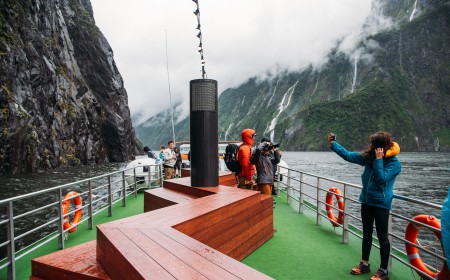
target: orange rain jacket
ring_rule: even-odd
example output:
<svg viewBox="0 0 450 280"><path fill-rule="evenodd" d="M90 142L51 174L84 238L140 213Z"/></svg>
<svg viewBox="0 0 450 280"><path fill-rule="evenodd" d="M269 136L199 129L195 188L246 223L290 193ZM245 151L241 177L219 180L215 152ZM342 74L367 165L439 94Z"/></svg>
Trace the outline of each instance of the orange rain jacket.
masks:
<svg viewBox="0 0 450 280"><path fill-rule="evenodd" d="M242 140L243 142L240 147L238 153L238 159L241 166L241 172L237 176L246 177L244 178L249 181L253 178L252 177L255 172L255 167L254 165L250 163L251 152L252 150L252 146L254 143L253 135L255 134L255 131L251 129L244 129L241 133Z"/></svg>

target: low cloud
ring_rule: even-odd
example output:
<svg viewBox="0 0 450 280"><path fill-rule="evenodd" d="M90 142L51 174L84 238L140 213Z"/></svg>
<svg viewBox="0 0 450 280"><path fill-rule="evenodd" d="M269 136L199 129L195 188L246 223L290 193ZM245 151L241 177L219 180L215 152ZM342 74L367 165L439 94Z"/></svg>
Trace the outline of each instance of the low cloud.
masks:
<svg viewBox="0 0 450 280"><path fill-rule="evenodd" d="M371 12L372 0L324 0L320 1L308 0L267 0L263 1L249 0L204 1L199 0L204 53L208 78L218 80L219 93L230 87L235 87L252 76L269 75L286 70L298 70L310 64L317 67L325 63L328 52L341 40L340 50L349 54L354 48L357 41L372 31L371 24L364 25ZM194 2L188 0L182 1L160 1L138 0L131 1L113 0L92 0L96 22L110 43L114 51L116 63L124 79L129 99L131 114L139 119L137 124L165 110L170 110L167 59L170 77L170 89L173 104L180 102L180 109L184 117L189 112L189 80L201 78L200 56L197 52L198 43ZM380 20L384 17L374 16L373 29L389 24ZM166 33L167 37L167 58L166 55ZM361 51L361 58L365 52Z"/></svg>

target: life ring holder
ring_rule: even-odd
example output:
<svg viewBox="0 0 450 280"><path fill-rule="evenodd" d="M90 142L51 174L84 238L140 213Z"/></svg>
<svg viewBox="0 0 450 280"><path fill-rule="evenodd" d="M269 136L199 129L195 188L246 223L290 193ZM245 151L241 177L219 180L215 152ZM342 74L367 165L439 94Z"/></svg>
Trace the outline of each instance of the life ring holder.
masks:
<svg viewBox="0 0 450 280"><path fill-rule="evenodd" d="M444 272L444 268L439 272L434 272L429 269L422 260L419 254L419 249L411 244L405 242L405 248L409 259L409 263L419 270L428 275L434 278L440 279L439 275L440 275ZM405 239L413 244L417 244L417 237L420 229L422 225L411 222L409 222L406 228L405 233ZM413 220L440 230L441 228L441 224L440 220L430 215L418 215L413 218ZM442 246L442 235L440 231L436 231L432 230L441 243Z"/></svg>
<svg viewBox="0 0 450 280"><path fill-rule="evenodd" d="M338 226L343 224L344 210L344 198L342 193L339 188L335 187L333 187L328 190L326 197L326 209L327 215L331 222L333 226L334 227L338 227ZM338 202L338 206L339 212L338 217L336 218L333 212L332 203L333 205L333 193L336 198Z"/></svg>
<svg viewBox="0 0 450 280"><path fill-rule="evenodd" d="M77 230L77 226L71 228L73 224L77 224L80 222L82 215L82 202L81 197L77 192L73 191L68 193L64 196L64 201L62 202L63 218L64 222L63 225L63 229L65 230L69 229L68 232L71 233ZM69 213L69 207L73 199L74 202L76 211L75 210L74 217L71 223L69 222L69 218L67 214Z"/></svg>

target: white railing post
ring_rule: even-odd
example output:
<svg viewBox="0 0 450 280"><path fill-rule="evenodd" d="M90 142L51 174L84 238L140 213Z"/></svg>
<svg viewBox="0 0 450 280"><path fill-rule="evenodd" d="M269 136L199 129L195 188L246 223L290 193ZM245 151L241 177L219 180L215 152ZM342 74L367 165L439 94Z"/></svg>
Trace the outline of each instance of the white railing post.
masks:
<svg viewBox="0 0 450 280"><path fill-rule="evenodd" d="M153 166L149 165L148 168L148 188L151 188L151 167ZM144 184L145 182L145 177L144 179Z"/></svg>
<svg viewBox="0 0 450 280"><path fill-rule="evenodd" d="M344 210L343 217L343 229L342 242L343 244L347 244L349 242L348 221L348 214L347 216L348 208L348 204L349 200L347 198L348 191L348 187L347 184L344 184L344 192L343 190L344 207L343 212Z"/></svg>
<svg viewBox="0 0 450 280"><path fill-rule="evenodd" d="M287 182L287 204L290 204L291 198L292 189L291 186L291 174L290 169L288 169Z"/></svg>
<svg viewBox="0 0 450 280"><path fill-rule="evenodd" d="M123 192L122 201L122 207L126 207L126 178L125 171L122 171L122 194Z"/></svg>
<svg viewBox="0 0 450 280"><path fill-rule="evenodd" d="M277 164L277 177L276 192L277 197L281 196L280 195L280 185L281 175L280 173L281 169Z"/></svg>
<svg viewBox="0 0 450 280"><path fill-rule="evenodd" d="M93 213L92 196L93 198L92 191L92 187L91 180L89 180L88 183L88 204L89 202L88 211L88 216L89 214L88 223L88 229L90 229L90 231L93 227Z"/></svg>
<svg viewBox="0 0 450 280"><path fill-rule="evenodd" d="M388 239L390 243L390 252L392 252L392 235L391 237L392 229L392 216L390 212L389 212L388 229ZM392 270L392 257L393 256L389 255L388 265L387 269L390 274Z"/></svg>
<svg viewBox="0 0 450 280"><path fill-rule="evenodd" d="M320 179L321 178L317 177L317 186L316 184L317 192L317 199L316 203L317 211L316 225L320 225L322 220L321 217L320 213L321 211L320 194Z"/></svg>
<svg viewBox="0 0 450 280"><path fill-rule="evenodd" d="M163 171L163 165L161 164L159 165L160 175L160 187L163 187L164 180Z"/></svg>
<svg viewBox="0 0 450 280"><path fill-rule="evenodd" d="M7 208L8 224L8 228L7 237L9 241L9 244L7 248L7 255L9 263L7 270L7 275L8 279L12 279L15 280L16 278L16 271L15 256L14 225L13 204L12 200L8 204Z"/></svg>
<svg viewBox="0 0 450 280"><path fill-rule="evenodd" d="M62 201L63 199L62 190L63 189L59 188L58 193L58 198L59 204L57 208L58 210L58 214L60 218L60 221L58 225L58 245L59 249L64 249L64 226L63 228L64 223L64 219L63 215L64 215L62 207Z"/></svg>
<svg viewBox="0 0 450 280"><path fill-rule="evenodd" d="M137 197L137 180L136 173L136 169L134 166L133 172L134 176L133 174L134 178L134 195L136 199Z"/></svg>
<svg viewBox="0 0 450 280"><path fill-rule="evenodd" d="M108 216L111 217L112 215L112 194L111 179L111 175L108 175Z"/></svg>
<svg viewBox="0 0 450 280"><path fill-rule="evenodd" d="M303 198L304 200L303 191L303 174L301 171L300 175L299 198L299 213L302 214L304 210L304 205Z"/></svg>

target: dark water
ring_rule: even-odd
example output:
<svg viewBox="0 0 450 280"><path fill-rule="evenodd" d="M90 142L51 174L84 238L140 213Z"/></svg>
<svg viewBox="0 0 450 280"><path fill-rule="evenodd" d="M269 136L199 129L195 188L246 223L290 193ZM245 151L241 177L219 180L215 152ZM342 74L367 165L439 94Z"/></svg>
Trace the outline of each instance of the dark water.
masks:
<svg viewBox="0 0 450 280"><path fill-rule="evenodd" d="M125 168L126 163L110 163L108 164L101 164L88 166L72 167L65 167L47 171L40 173L26 174L6 176L0 176L0 200L44 189L50 188L95 176L120 170Z"/></svg>

